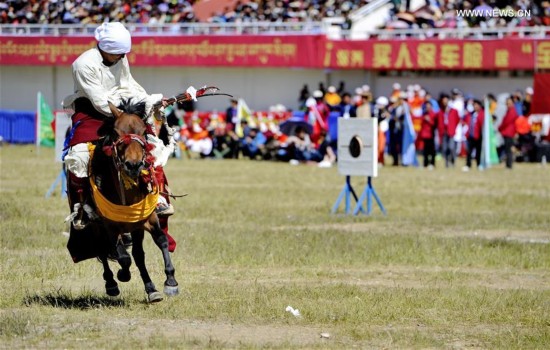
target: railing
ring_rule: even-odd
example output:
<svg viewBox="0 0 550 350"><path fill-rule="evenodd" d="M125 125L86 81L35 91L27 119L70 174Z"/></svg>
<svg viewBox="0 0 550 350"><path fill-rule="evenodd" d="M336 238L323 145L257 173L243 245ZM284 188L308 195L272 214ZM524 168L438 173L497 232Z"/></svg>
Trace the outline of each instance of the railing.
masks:
<svg viewBox="0 0 550 350"><path fill-rule="evenodd" d="M264 22L246 23L186 23L145 25L147 24L127 24L128 29L135 35L157 35L168 36L191 35L238 35L242 34L255 35L306 35L319 34L326 35L330 32L332 37L336 37L344 39L374 39L385 40L409 38L425 39L429 38L442 39L450 38L487 39L510 37L526 37L541 38L550 37L550 27L523 27L486 29L478 28L405 29L385 30L377 30L360 33L354 32L353 38L350 31L341 31L337 23L324 22L307 22L285 23ZM49 24L45 25L37 24L1 24L0 29L0 35L7 36L92 36L97 25L61 24ZM334 35L334 30L338 31L338 35Z"/></svg>
<svg viewBox="0 0 550 350"><path fill-rule="evenodd" d="M298 34L324 34L326 31L324 22L297 22L293 23L283 22L279 23L275 22L254 22L252 23L193 23L147 24L126 24L126 27L131 31L133 35L171 35L175 36L180 35L238 35L242 34L257 35L268 35L272 34L279 35L283 34L287 35ZM94 31L98 24L89 24L85 25L77 24L1 24L0 29L1 35L68 36L89 35L93 35Z"/></svg>
<svg viewBox="0 0 550 350"><path fill-rule="evenodd" d="M372 0L367 4L361 7L354 11L350 14L350 19L354 21L358 20L370 14L375 10L391 1L389 0Z"/></svg>

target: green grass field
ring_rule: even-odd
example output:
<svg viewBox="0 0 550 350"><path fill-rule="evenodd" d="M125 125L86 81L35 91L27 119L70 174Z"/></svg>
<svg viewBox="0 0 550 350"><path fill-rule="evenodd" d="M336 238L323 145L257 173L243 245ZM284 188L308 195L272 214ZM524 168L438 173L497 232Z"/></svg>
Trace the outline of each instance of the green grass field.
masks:
<svg viewBox="0 0 550 350"><path fill-rule="evenodd" d="M185 348L464 348L548 349L550 345L550 169L536 164L517 164L511 172L499 166L484 172L461 173L462 159L456 169L382 168L374 185L389 214L385 217L375 205L372 215L349 216L329 213L345 181L336 170L269 162L172 159L166 169L174 193L189 195L175 202L176 214L170 220L171 233L179 244L173 256L181 294L149 306L136 267L132 266L133 280L120 285L122 296L113 300L104 293L101 264L92 259L74 265L67 252L64 219L69 213L67 202L59 197L59 187L53 197L46 199L44 195L60 171L51 149L5 145L0 148L0 272L0 348L76 349ZM154 282L161 288L164 278L161 253L146 236L146 258ZM365 178L352 178L356 191L363 190ZM301 311L300 319L284 310L289 305Z"/></svg>

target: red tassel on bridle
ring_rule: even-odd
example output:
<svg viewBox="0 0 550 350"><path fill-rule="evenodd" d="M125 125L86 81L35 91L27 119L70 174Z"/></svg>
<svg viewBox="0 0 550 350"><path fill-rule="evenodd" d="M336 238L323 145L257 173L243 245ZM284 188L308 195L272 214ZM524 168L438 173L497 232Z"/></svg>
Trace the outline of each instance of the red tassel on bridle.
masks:
<svg viewBox="0 0 550 350"><path fill-rule="evenodd" d="M102 149L105 155L110 157L111 156L112 156L114 145L112 144L110 145L106 146L105 145Z"/></svg>

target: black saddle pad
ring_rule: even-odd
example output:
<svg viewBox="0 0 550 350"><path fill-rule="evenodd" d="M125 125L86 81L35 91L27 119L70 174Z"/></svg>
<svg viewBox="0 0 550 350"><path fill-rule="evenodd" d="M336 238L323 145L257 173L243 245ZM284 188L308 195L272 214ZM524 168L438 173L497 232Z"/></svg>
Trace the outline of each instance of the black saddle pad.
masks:
<svg viewBox="0 0 550 350"><path fill-rule="evenodd" d="M96 225L92 223L81 230L76 230L71 226L70 235L67 247L72 258L75 263L89 259L98 257L102 251L105 251L105 247L109 247L109 241L106 234L101 234Z"/></svg>

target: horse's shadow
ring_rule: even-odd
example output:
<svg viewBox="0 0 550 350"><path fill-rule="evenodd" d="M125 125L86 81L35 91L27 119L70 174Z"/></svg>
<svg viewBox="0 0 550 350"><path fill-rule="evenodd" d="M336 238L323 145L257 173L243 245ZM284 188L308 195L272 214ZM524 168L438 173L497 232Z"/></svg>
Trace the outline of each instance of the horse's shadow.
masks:
<svg viewBox="0 0 550 350"><path fill-rule="evenodd" d="M43 295L32 295L26 296L23 300L23 304L27 306L35 305L50 306L55 308L89 310L90 309L108 307L126 307L127 305L125 301L119 298L91 296L92 295L73 297L73 296L61 293L50 293Z"/></svg>

